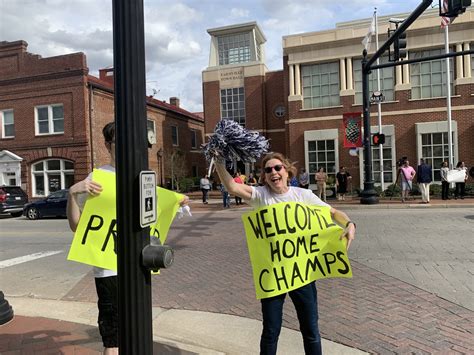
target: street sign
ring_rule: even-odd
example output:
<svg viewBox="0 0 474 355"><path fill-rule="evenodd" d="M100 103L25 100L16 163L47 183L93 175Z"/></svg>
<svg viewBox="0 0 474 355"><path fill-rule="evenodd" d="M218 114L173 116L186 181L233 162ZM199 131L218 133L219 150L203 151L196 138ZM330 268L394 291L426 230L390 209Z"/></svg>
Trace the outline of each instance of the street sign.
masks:
<svg viewBox="0 0 474 355"><path fill-rule="evenodd" d="M140 226L145 227L150 225L156 222L156 215L157 217L156 208L157 204L156 197L156 173L152 171L141 171L140 174Z"/></svg>

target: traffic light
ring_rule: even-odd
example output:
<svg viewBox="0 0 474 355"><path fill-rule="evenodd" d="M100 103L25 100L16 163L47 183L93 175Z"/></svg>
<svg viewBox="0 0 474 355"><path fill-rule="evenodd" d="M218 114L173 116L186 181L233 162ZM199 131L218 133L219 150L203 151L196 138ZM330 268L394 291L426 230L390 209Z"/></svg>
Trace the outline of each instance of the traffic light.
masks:
<svg viewBox="0 0 474 355"><path fill-rule="evenodd" d="M385 136L386 135L377 133L372 136L372 144L375 145L380 145L385 143Z"/></svg>
<svg viewBox="0 0 474 355"><path fill-rule="evenodd" d="M407 46L406 34L407 33L403 32L395 39L394 44L394 61L398 61L401 58L405 58L407 54L406 48Z"/></svg>
<svg viewBox="0 0 474 355"><path fill-rule="evenodd" d="M447 1L448 5L447 12L443 14L443 16L452 17L456 17L460 14L465 12L467 7L472 5L471 4L471 0L449 0ZM442 6L440 6L440 9L442 9Z"/></svg>

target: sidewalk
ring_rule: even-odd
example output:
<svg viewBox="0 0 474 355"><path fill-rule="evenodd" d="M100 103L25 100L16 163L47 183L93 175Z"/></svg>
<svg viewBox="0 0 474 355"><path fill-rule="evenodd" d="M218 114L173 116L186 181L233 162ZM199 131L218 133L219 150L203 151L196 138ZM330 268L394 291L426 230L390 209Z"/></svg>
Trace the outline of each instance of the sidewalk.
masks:
<svg viewBox="0 0 474 355"><path fill-rule="evenodd" d="M333 340L341 341L354 347L349 347L333 341L323 340L324 354L364 354L358 348L362 344L376 353L383 353L398 347L379 348L375 339L381 339L390 345L404 336L419 342L418 348L428 351L447 342L454 345L445 347L455 352L466 353L466 349L473 349L471 341L467 340L472 331L468 321L472 312L397 280L391 278L355 262L352 267L360 269L355 278L359 287L353 290L354 282L346 284L342 281L323 283L318 287L321 298L321 321L327 329L327 334L336 334ZM11 322L0 327L0 354L101 354L102 346L96 323L97 315L96 304L88 302L12 297L7 295L6 299L14 309L15 317ZM254 354L258 352L261 329L261 321L249 318L258 311L258 306L253 298L250 303L256 308L249 311L241 311L247 316L240 316L193 310L153 307L153 326L154 354ZM402 204L399 200L383 200L377 205L361 205L358 198L344 201L328 200L336 208L349 209L384 208L388 209L405 208L441 208L474 207L474 199L467 198L463 200L447 200L433 199L430 204L421 204L417 200ZM279 354L303 354L301 334L297 331L284 327L279 342ZM223 210L221 198L212 195L208 204L202 204L197 195L192 197L190 204L192 213L207 213ZM336 322L342 305L334 300L348 300L341 322ZM443 330L442 334L435 333L431 328L432 323L440 323ZM233 206L229 210L249 209L249 205ZM362 323L352 323L351 319L358 319ZM162 299L167 301L166 294L161 294ZM176 290L171 290L171 294L177 295ZM412 323L407 330L407 321ZM385 315L376 317L370 314Z"/></svg>
<svg viewBox="0 0 474 355"><path fill-rule="evenodd" d="M101 354L102 346L96 323L96 304L90 303L20 298L12 297L7 300L13 306L16 316L11 322L0 327L0 351L1 355L27 354ZM207 312L167 309L153 307L153 354L181 354L185 355L200 354L254 354L258 352L261 325L259 321L242 317ZM279 343L279 354L304 354L300 333L283 327ZM364 352L327 340L323 340L323 348L326 354L365 354Z"/></svg>

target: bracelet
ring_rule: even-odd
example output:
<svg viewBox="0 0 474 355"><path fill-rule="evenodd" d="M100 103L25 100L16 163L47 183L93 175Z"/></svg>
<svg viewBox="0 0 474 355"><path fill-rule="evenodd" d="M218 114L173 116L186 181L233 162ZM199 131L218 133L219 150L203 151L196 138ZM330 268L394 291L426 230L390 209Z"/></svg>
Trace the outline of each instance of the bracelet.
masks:
<svg viewBox="0 0 474 355"><path fill-rule="evenodd" d="M349 220L346 224L345 228L346 228L350 225L348 224L353 224L354 226L354 228L356 228L356 224L352 221Z"/></svg>

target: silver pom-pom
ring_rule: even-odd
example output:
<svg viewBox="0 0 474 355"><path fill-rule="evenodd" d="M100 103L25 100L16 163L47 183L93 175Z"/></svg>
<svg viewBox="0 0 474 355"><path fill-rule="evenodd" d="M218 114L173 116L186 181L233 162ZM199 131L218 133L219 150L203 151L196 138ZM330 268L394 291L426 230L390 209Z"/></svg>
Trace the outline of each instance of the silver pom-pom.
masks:
<svg viewBox="0 0 474 355"><path fill-rule="evenodd" d="M227 161L237 160L246 163L256 162L261 155L267 153L269 149L269 141L257 132L248 130L244 128L237 122L229 119L221 119L217 124L214 130L214 134L210 137L209 141L204 147L204 153L207 161L211 162L213 158L217 156Z"/></svg>

